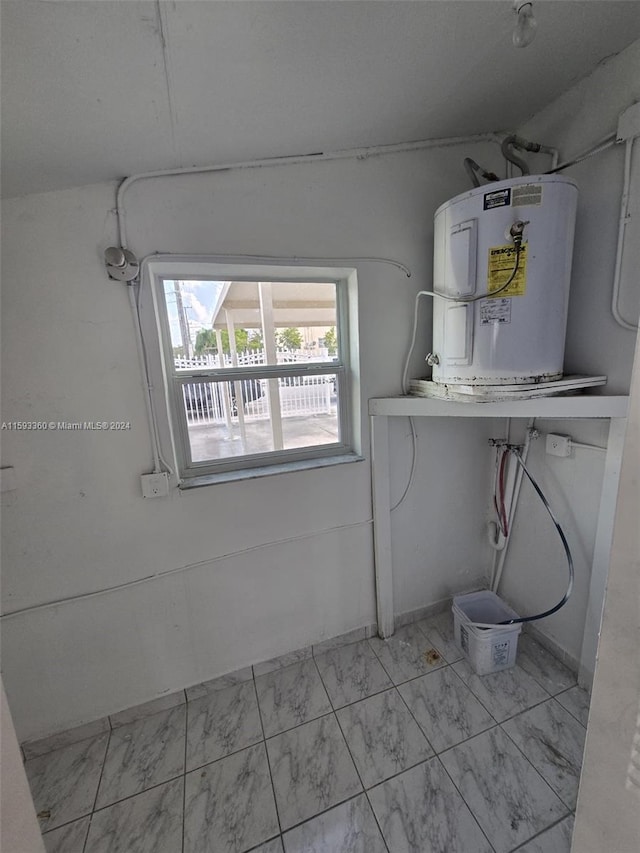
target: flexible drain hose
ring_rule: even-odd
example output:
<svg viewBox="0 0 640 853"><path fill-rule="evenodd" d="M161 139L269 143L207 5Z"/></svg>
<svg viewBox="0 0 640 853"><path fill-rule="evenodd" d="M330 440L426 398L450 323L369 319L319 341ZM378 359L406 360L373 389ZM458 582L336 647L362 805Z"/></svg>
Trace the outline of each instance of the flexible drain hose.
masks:
<svg viewBox="0 0 640 853"><path fill-rule="evenodd" d="M556 518L545 496L537 482L527 468L518 448L510 447L510 451L515 457L539 497L552 521L562 542L565 551L569 573L569 581L567 589L561 600L552 608L544 612L531 616L506 620L497 624L506 625L536 621L550 616L562 608L568 600L572 592L574 581L574 568L572 554L567 540L563 530Z"/></svg>

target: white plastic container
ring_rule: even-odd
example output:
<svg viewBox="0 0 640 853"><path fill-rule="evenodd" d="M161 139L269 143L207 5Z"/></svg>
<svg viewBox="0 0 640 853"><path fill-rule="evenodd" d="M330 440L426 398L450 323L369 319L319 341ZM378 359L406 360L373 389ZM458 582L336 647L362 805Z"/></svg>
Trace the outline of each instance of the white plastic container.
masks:
<svg viewBox="0 0 640 853"><path fill-rule="evenodd" d="M513 667L516 661L518 637L521 631L521 624L501 626L496 623L509 619L518 618L518 614L493 592L483 591L455 597L453 598L454 633L455 641L478 675L484 675Z"/></svg>
<svg viewBox="0 0 640 853"><path fill-rule="evenodd" d="M526 222L517 275L507 289L493 296L466 303L434 298L433 333L433 354L437 357L432 376L434 382L451 385L507 385L557 380L562 377L575 221L578 191L574 181L559 175L533 175L487 184L455 197L437 208L434 223L434 291L453 297L472 297L499 290L515 267L516 255L510 228L517 220Z"/></svg>

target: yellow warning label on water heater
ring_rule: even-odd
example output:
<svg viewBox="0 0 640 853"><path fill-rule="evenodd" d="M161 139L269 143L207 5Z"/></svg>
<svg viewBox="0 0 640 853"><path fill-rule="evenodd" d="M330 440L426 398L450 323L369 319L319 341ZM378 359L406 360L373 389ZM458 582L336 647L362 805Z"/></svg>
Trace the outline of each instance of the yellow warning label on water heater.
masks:
<svg viewBox="0 0 640 853"><path fill-rule="evenodd" d="M528 244L522 243L517 271L513 280L506 289L502 289L511 276L515 267L517 254L513 244L489 248L487 290L490 296L508 297L526 295L526 275L528 251Z"/></svg>

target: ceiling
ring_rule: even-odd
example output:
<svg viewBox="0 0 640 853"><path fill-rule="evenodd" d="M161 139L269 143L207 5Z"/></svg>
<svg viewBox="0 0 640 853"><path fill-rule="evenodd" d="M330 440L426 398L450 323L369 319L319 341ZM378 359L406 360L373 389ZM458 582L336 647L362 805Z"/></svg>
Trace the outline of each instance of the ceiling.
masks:
<svg viewBox="0 0 640 853"><path fill-rule="evenodd" d="M76 186L150 170L300 154L514 128L607 58L640 37L640 2L535 0L538 33L532 46L520 51L511 45L513 18L510 0L421 0L412 3L401 0L272 0L230 0L1 0L2 187L5 197Z"/></svg>

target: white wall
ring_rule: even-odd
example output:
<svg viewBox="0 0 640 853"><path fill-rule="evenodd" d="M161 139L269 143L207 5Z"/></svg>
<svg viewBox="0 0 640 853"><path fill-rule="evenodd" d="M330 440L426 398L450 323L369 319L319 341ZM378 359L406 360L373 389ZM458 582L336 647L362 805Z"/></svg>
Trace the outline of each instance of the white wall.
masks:
<svg viewBox="0 0 640 853"><path fill-rule="evenodd" d="M5 612L104 589L168 570L184 569L160 580L2 619L5 685L21 740L37 737L375 621L366 399L399 392L402 366L410 334L415 292L430 281L433 212L440 203L468 186L461 159L468 153L494 169L501 166L496 147L484 146L168 179L134 185L126 199L129 244L141 257L151 252L393 257L412 267L412 279L386 265L358 264L363 462L181 492L165 500L145 501L140 497L139 474L152 466L141 385L125 286L107 280L101 261L102 249L115 242L114 185L104 184L12 200L3 205L3 420L131 420L130 432L3 432L2 465L15 465L18 489L3 494L3 595ZM450 592L477 586L486 566L483 525L489 461L483 436L473 424L419 423L420 465L415 487L396 515L394 548L398 610L413 609L438 601ZM394 496L402 492L411 461L403 423L393 433ZM430 341L430 307L426 305L412 373L419 376ZM455 536L441 533L454 505L459 523Z"/></svg>
<svg viewBox="0 0 640 853"><path fill-rule="evenodd" d="M565 359L565 372L609 375L608 385L599 393L628 394L636 334L615 324L610 308L625 147L621 145L563 172L579 182L579 197ZM543 439L532 446L531 467L558 513L576 560L576 586L569 604L556 615L535 625L576 660L580 657L605 455L577 449L568 460L545 456ZM559 147L564 161L616 129L618 115L640 97L640 40L608 61L517 130L521 135ZM524 485L501 590L524 616L556 603L565 589L566 564L560 542L533 491ZM628 227L622 285L622 309L627 316L637 318L640 307L640 290L637 286L637 248L640 243L640 158L635 144L631 210L636 214ZM607 424L596 422L548 422L538 424L542 430L570 434L575 441L606 445Z"/></svg>
<svg viewBox="0 0 640 853"><path fill-rule="evenodd" d="M572 847L573 853L600 853L604 850L633 851L640 847L638 764L640 756L640 559L640 481L638 472L640 455L640 346L637 351L632 382L630 415L624 450L610 568L589 720Z"/></svg>

